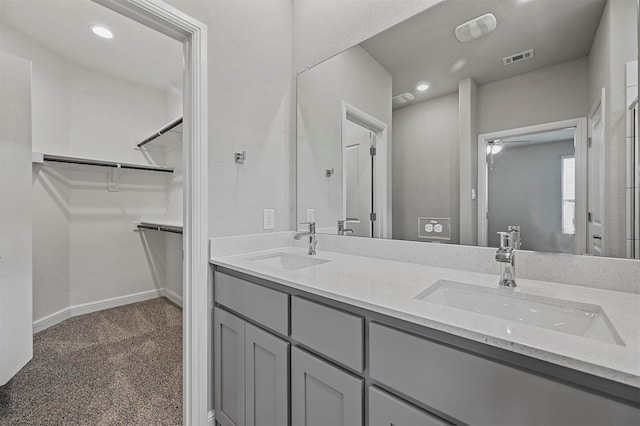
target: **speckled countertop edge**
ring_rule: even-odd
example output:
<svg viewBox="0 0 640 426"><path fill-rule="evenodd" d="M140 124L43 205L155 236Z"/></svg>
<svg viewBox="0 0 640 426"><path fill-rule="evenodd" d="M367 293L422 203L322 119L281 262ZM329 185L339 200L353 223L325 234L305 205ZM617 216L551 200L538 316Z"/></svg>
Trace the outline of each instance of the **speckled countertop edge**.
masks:
<svg viewBox="0 0 640 426"><path fill-rule="evenodd" d="M330 261L293 271L249 260L258 256L278 252L307 256L304 249L288 247L209 259L213 264L258 277L300 290L461 337L608 379L617 382L640 388L640 295L523 279L519 280L518 292L575 301L580 303L601 305L626 345L619 346L541 328L434 304L413 299L416 295L440 279L454 280L494 288L497 278L493 275L322 251L316 258Z"/></svg>

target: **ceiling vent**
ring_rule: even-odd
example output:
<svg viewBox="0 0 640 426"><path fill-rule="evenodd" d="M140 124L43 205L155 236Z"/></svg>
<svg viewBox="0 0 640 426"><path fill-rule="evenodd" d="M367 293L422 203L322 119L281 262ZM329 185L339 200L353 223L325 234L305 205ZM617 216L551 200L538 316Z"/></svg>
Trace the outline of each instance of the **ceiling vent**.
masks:
<svg viewBox="0 0 640 426"><path fill-rule="evenodd" d="M460 25L455 28L455 34L458 40L463 43L477 39L486 35L494 31L497 27L497 19L493 14L489 13L468 21Z"/></svg>
<svg viewBox="0 0 640 426"><path fill-rule="evenodd" d="M530 50L522 52L503 58L503 65L509 65L513 63L523 61L532 58L534 55L534 51L535 50L531 49Z"/></svg>
<svg viewBox="0 0 640 426"><path fill-rule="evenodd" d="M397 95L392 98L393 104L398 105L402 105L407 103L415 99L414 95L408 92L399 95Z"/></svg>

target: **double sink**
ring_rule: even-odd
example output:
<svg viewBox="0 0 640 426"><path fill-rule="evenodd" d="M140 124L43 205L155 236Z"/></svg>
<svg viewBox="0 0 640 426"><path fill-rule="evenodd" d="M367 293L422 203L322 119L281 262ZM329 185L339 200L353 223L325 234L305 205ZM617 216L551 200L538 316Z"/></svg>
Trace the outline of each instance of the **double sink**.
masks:
<svg viewBox="0 0 640 426"><path fill-rule="evenodd" d="M624 343L601 306L519 292L509 288L494 288L446 280L439 280L418 294L414 299L514 322L521 323L559 332L583 337L624 347ZM294 271L317 266L331 261L311 256L305 256L281 252L249 258L252 262L289 271ZM506 329L507 333L512 334L511 326L507 322Z"/></svg>

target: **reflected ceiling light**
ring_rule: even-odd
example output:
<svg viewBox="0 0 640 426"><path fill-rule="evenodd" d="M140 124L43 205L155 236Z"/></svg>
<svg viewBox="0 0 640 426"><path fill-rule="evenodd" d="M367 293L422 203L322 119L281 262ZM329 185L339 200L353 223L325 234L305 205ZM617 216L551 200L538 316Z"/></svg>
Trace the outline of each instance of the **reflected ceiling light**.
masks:
<svg viewBox="0 0 640 426"><path fill-rule="evenodd" d="M425 83L421 83L415 88L419 91L424 91L428 89L429 87L429 85Z"/></svg>
<svg viewBox="0 0 640 426"><path fill-rule="evenodd" d="M455 34L458 40L464 43L477 39L493 32L497 27L497 19L493 14L489 13L470 20L462 24L455 28Z"/></svg>
<svg viewBox="0 0 640 426"><path fill-rule="evenodd" d="M110 39L114 38L114 34L107 28L103 26L97 25L90 25L89 28L92 32L94 34L99 37L106 39Z"/></svg>

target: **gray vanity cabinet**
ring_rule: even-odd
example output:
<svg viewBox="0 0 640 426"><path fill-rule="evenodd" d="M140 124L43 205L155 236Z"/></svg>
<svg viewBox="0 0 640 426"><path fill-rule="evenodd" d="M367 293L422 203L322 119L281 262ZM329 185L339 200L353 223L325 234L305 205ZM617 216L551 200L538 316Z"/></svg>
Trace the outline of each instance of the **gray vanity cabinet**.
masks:
<svg viewBox="0 0 640 426"><path fill-rule="evenodd" d="M604 394L606 389L578 386L530 368L523 361L489 353L481 343L462 348L450 342L447 335L436 337L432 331L411 324L399 323L381 314L369 312L257 279L245 279L216 271L214 277L214 404L216 421L223 426L366 426L388 426L443 426L450 423L495 426L565 426L640 425L640 409L628 397L624 400Z"/></svg>
<svg viewBox="0 0 640 426"><path fill-rule="evenodd" d="M216 381L215 396L215 407L216 419L222 426L279 426L288 424L288 391L289 343L265 331L258 328L219 308L214 308L214 352Z"/></svg>
<svg viewBox="0 0 640 426"><path fill-rule="evenodd" d="M490 359L375 323L370 325L370 374L371 378L466 424L493 426L511 426L557 425L567 426L638 425L640 420L640 410L631 406L558 381L552 380Z"/></svg>
<svg viewBox="0 0 640 426"><path fill-rule="evenodd" d="M291 363L291 392L292 424L296 426L362 426L363 422L362 410L363 404L363 380L347 373L312 355L297 347L293 347Z"/></svg>
<svg viewBox="0 0 640 426"><path fill-rule="evenodd" d="M424 411L412 406L408 403L389 394L375 387L371 386L368 391L369 401L369 426L445 426L450 425Z"/></svg>

